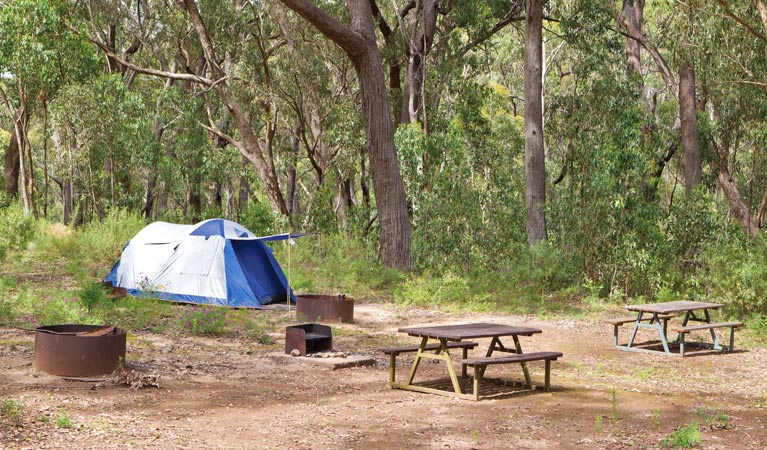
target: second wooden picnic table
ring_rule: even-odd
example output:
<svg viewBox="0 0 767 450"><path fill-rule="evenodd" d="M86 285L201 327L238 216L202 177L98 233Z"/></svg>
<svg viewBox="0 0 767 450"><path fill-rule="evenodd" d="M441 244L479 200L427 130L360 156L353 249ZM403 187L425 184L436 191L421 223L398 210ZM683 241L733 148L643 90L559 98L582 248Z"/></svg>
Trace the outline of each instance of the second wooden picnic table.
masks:
<svg viewBox="0 0 767 450"><path fill-rule="evenodd" d="M636 305L629 305L624 308L636 313L636 319L627 345L618 345L617 338L617 324L616 328L616 347L622 350L647 352L678 356L684 356L685 343L684 338L686 333L698 330L709 330L711 335L711 348L719 350L732 350L734 345L734 329L743 324L739 322L728 322L716 323L712 322L709 311L721 308L723 304L706 302L688 301L672 301L659 303ZM663 351L634 347L637 331L641 328L656 330L663 347ZM684 313L684 317L680 326L676 327L672 330L678 333L676 341L680 346L680 353L675 353L670 350L667 335L667 323L672 314ZM726 347L720 346L714 328L730 328L730 345ZM701 325L688 326L689 321L700 322ZM696 312L703 312L703 317L699 317Z"/></svg>

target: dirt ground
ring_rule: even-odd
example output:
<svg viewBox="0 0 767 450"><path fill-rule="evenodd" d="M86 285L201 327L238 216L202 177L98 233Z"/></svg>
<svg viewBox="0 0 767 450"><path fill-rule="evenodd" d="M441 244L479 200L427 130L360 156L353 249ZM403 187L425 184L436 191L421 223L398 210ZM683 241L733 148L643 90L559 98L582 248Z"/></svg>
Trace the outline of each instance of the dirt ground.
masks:
<svg viewBox="0 0 767 450"><path fill-rule="evenodd" d="M160 387L133 389L113 381L69 381L33 369L34 335L15 329L0 329L0 398L24 405L18 423L0 423L0 449L447 449L634 449L657 448L661 440L692 420L699 421L703 449L767 449L767 349L751 348L727 354L706 351L682 358L616 351L612 346L612 327L600 320L540 320L533 317L467 314L461 315L413 309L403 310L388 304L356 304L354 324L333 325L334 350L376 358L376 365L335 370L299 362L303 359L269 356L282 350L284 335L275 335L275 345L261 346L226 338L175 338L143 331L129 331L127 365L148 374L159 374ZM489 321L543 328L543 334L521 338L524 351L557 350L565 355L552 365L552 390L531 392L489 385L500 396L476 402L388 388L388 359L376 349L389 344L416 344L416 339L396 333L397 327L460 322ZM514 380L523 377L518 365L489 367L486 376ZM447 377L443 364L427 364L419 377ZM533 381L543 383L543 363L530 363ZM404 376L411 358L402 354L398 377ZM265 311L277 320L287 312Z"/></svg>

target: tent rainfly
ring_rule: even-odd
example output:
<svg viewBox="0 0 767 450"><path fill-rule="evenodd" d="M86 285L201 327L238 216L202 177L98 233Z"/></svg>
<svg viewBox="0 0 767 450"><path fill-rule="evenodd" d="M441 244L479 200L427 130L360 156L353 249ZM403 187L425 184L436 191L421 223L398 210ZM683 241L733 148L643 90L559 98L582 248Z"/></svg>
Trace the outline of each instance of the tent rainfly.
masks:
<svg viewBox="0 0 767 450"><path fill-rule="evenodd" d="M121 257L104 280L116 287L125 287L131 296L148 295L170 301L234 307L257 307L275 301L286 300L289 289L285 274L264 241L284 240L301 234L258 237L242 226L234 222L222 219L210 219L194 225L183 225L164 222L154 222L144 228L125 245ZM295 295L290 291L291 300L295 300Z"/></svg>

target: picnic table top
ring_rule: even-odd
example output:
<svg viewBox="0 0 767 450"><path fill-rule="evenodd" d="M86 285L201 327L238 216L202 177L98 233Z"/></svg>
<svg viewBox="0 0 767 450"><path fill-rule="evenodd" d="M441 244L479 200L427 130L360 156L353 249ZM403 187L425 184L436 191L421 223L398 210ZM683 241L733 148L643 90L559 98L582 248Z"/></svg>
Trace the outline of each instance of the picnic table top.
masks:
<svg viewBox="0 0 767 450"><path fill-rule="evenodd" d="M458 340L476 338L518 335L529 336L543 331L537 328L491 323L470 323L464 324L451 325L410 327L401 328L397 331L414 336L437 338L444 338L450 340Z"/></svg>
<svg viewBox="0 0 767 450"><path fill-rule="evenodd" d="M630 311L655 313L664 314L677 312L707 309L714 309L721 308L723 304L691 301L672 301L659 303L638 305L627 305L625 308Z"/></svg>

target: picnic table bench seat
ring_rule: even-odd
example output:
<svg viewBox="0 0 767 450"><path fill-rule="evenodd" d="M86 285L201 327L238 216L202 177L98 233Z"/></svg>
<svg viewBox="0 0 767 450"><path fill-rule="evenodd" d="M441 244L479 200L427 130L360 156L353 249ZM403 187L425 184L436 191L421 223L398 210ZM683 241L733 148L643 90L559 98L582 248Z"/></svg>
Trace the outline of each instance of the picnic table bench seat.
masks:
<svg viewBox="0 0 767 450"><path fill-rule="evenodd" d="M613 319L608 320L607 322L615 326L619 326L628 323L632 323L636 322L636 315L631 317L625 317ZM668 320L673 318L675 316L672 314L658 314L658 318L662 320ZM649 321L653 319L653 315L647 315L642 318L642 322Z"/></svg>
<svg viewBox="0 0 767 450"><path fill-rule="evenodd" d="M713 336L715 328L730 328L730 337L729 346L725 347L721 350L731 352L734 348L734 336L735 328L743 326L743 322L720 322L718 323L705 323L694 325L690 325L682 327L677 327L671 330L679 334L680 354L684 356L685 340L684 342L685 334L693 331L710 330Z"/></svg>
<svg viewBox="0 0 767 450"><path fill-rule="evenodd" d="M386 347L379 349L385 354L390 355L390 383L395 383L396 361L396 357L402 353L412 353L419 350L419 345L410 345L406 346ZM462 349L462 355L463 359L466 359L468 355L468 350L476 348L478 344L477 342L469 341L447 341L446 343L447 349L453 349L458 348ZM438 350L442 347L440 343L430 343L425 346L423 350L429 350L431 351ZM466 365L462 364L462 376L466 377Z"/></svg>
<svg viewBox="0 0 767 450"><path fill-rule="evenodd" d="M638 317L634 316L632 317L625 317L613 319L608 320L607 323L614 325L614 345L618 346L619 336L619 327L627 323L635 323ZM673 318L675 316L672 314L658 314L658 319L663 321L664 333L666 332L667 325L667 321ZM641 322L649 322L654 319L653 315L645 315L641 320Z"/></svg>
<svg viewBox="0 0 767 450"><path fill-rule="evenodd" d="M550 365L551 361L556 360L564 354L560 352L543 351L539 352L524 353L498 357L468 358L461 359L461 363L474 368L473 393L475 400L479 400L479 384L484 373L486 366L491 365L505 364L524 363L534 361L545 361L545 374L544 391L548 391L550 386ZM530 386L531 390L534 387Z"/></svg>

